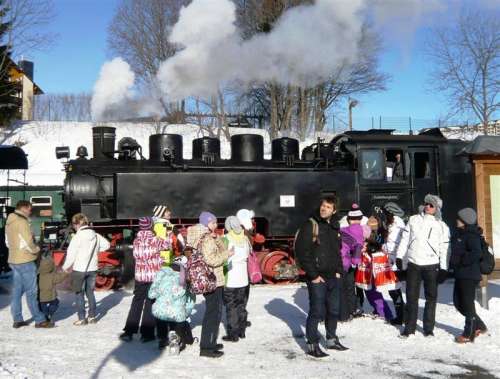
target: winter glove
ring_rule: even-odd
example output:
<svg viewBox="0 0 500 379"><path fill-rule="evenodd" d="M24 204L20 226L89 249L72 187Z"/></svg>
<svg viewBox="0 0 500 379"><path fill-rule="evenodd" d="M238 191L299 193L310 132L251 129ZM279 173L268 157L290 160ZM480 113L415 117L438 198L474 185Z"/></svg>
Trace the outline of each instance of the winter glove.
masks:
<svg viewBox="0 0 500 379"><path fill-rule="evenodd" d="M448 272L445 270L440 269L438 275L438 279L437 279L439 284L440 284L444 283L448 276Z"/></svg>
<svg viewBox="0 0 500 379"><path fill-rule="evenodd" d="M396 266L399 271L403 271L403 262L401 258L396 258Z"/></svg>

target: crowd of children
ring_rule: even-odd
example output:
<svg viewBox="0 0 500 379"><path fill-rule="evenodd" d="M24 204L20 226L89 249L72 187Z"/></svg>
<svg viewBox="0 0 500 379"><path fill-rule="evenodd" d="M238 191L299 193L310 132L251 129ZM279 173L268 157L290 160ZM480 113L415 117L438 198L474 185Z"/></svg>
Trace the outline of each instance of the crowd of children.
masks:
<svg viewBox="0 0 500 379"><path fill-rule="evenodd" d="M139 231L134 241L133 250L135 261L135 282L134 295L127 320L120 339L126 342L132 341L134 334L140 332L142 342L147 342L158 338L159 349L165 349L174 354L181 352L186 346L194 342L189 321L197 295L203 295L205 299L205 313L203 319L200 343L200 356L219 357L223 355L223 345L217 342L219 328L222 318L222 309L225 304L227 319L227 335L222 338L224 341L235 342L245 337L246 329L250 324L247 318L246 306L249 294L249 276L247 262L252 250L252 245L245 231L251 232L253 212L248 210L239 210L240 218L233 216L227 217L225 223L226 234L222 235L219 229L216 216L209 212L202 212L199 217L199 223L188 228L185 242L181 233L170 223L171 211L166 205L159 205L154 208L152 217L144 217L139 220Z"/></svg>

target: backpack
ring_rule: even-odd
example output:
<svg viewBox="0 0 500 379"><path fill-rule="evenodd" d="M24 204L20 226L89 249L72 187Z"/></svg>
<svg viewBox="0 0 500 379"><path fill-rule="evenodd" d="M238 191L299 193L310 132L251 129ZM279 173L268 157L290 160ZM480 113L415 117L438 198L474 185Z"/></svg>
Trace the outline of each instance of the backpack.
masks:
<svg viewBox="0 0 500 379"><path fill-rule="evenodd" d="M312 217L308 219L311 222L312 226L312 240L313 244L315 243L319 245L320 243L318 236L319 236L319 225L317 221L313 218ZM295 258L296 264L300 268L300 264L298 260L297 254L295 254L297 237L298 237L300 230L300 228L296 231L293 244L293 250Z"/></svg>
<svg viewBox="0 0 500 379"><path fill-rule="evenodd" d="M209 293L214 291L217 287L217 280L215 274L205 261L203 256L199 249L195 249L189 258L186 267L186 278L189 284L190 291L196 295ZM199 244L201 246L201 239Z"/></svg>
<svg viewBox="0 0 500 379"><path fill-rule="evenodd" d="M482 235L480 239L481 241L481 251L480 266L480 270L481 274L486 275L490 275L493 271L495 267L495 260L493 250Z"/></svg>

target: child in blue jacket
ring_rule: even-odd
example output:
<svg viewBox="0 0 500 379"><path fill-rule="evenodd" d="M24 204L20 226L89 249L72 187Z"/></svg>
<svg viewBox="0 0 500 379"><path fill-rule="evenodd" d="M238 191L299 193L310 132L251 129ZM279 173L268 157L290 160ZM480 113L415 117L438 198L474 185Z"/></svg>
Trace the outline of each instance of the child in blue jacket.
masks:
<svg viewBox="0 0 500 379"><path fill-rule="evenodd" d="M171 267L164 267L157 273L148 295L150 299L156 299L152 307L152 312L156 319L157 323L157 336L159 340L159 349L162 350L169 345L169 332L175 332L179 340L179 348L181 352L185 348L186 344L193 344L193 338L188 320L195 304L195 297L188 289L185 282L185 265L187 261L185 257L178 257L173 263Z"/></svg>

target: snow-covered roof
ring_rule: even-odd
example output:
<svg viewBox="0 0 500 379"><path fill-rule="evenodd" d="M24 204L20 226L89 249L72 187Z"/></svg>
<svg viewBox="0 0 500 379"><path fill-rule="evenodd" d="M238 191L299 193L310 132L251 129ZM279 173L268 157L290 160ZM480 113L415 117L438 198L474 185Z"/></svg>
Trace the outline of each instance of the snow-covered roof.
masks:
<svg viewBox="0 0 500 379"><path fill-rule="evenodd" d="M496 155L500 154L500 136L478 136L474 141L468 144L459 154L478 155Z"/></svg>

